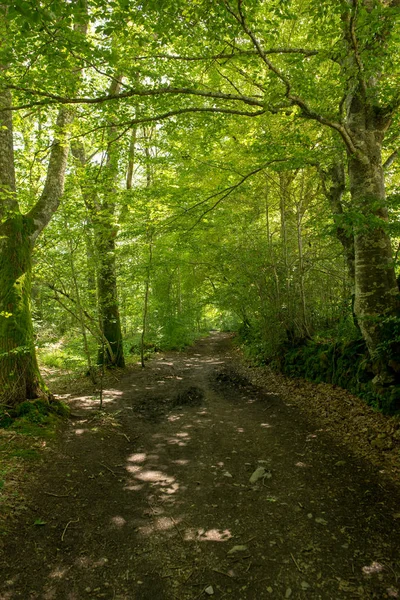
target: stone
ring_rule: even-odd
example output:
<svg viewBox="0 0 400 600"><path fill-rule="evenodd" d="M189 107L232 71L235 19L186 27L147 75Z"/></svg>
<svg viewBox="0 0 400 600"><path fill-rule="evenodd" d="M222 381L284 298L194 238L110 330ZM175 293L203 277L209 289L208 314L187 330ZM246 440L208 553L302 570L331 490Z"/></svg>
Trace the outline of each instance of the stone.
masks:
<svg viewBox="0 0 400 600"><path fill-rule="evenodd" d="M261 479L265 476L267 472L265 468L263 467L258 467L252 474L249 480L249 481L251 484L255 483L259 480Z"/></svg>

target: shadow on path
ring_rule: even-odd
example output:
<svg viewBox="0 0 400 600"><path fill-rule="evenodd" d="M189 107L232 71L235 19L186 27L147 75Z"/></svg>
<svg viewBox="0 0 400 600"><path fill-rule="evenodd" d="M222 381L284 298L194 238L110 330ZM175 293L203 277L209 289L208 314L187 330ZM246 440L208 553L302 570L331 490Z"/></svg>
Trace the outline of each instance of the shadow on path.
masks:
<svg viewBox="0 0 400 600"><path fill-rule="evenodd" d="M189 352L165 355L152 361L146 369L129 375L106 392L106 413L97 419L85 408L87 398L76 399L84 416L74 421L42 467L25 514L6 540L1 563L0 600L33 599L181 600L212 597L239 600L282 599L400 598L399 561L400 522L393 517L399 509L399 491L380 481L379 473L364 462L357 460L276 395L255 387L234 372L229 362L230 341L227 335L217 334L196 344ZM256 468L263 469L262 476L254 484L248 481ZM39 518L44 525L33 525Z"/></svg>

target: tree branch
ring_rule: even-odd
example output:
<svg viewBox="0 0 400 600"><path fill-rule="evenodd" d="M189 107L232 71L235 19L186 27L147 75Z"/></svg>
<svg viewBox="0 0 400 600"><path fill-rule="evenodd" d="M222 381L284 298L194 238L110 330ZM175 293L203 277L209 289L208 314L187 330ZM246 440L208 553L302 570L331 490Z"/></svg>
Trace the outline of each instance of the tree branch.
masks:
<svg viewBox="0 0 400 600"><path fill-rule="evenodd" d="M190 61L224 60L244 56L250 56L258 53L254 50L239 50L229 53L224 53L208 56L186 56L167 54L160 54L145 56L133 57L132 60L140 60L163 59L169 60ZM264 50L264 54L301 54L307 57L319 54L318 50L299 48L283 48L277 47Z"/></svg>
<svg viewBox="0 0 400 600"><path fill-rule="evenodd" d="M362 161L362 156L359 150L355 145L349 133L343 125L343 124L333 121L311 109L305 100L292 93L291 83L284 73L270 61L263 49L259 41L247 24L245 17L242 10L242 0L238 0L238 15L231 8L227 0L223 0L225 6L228 11L241 26L243 30L251 40L257 52L269 70L274 73L285 87L285 95L292 105L298 106L305 117L316 121L335 130L340 134L348 149L351 153L357 155Z"/></svg>
<svg viewBox="0 0 400 600"><path fill-rule="evenodd" d="M396 160L399 154L400 150L400 149L396 149L387 159L384 163L383 165L383 169L385 170L389 169Z"/></svg>
<svg viewBox="0 0 400 600"><path fill-rule="evenodd" d="M213 113L230 114L241 116L252 117L259 116L265 114L268 110L251 111L244 111L232 109L227 109L212 107L195 107L191 108L179 109L157 115L145 117L140 117L127 121L104 124L78 134L72 137L71 141L85 136L94 132L112 127L117 128L122 127L126 128L122 135L133 126L140 124L158 122L172 117L190 113L205 113L209 112ZM269 110L271 112L280 110L278 107L271 107ZM119 136L112 141L114 142L122 136Z"/></svg>
<svg viewBox="0 0 400 600"><path fill-rule="evenodd" d="M108 94L93 98L83 97L79 98L70 98L42 91L9 84L7 88L25 92L25 93L46 98L48 100L33 102L26 105L14 106L11 110L19 110L29 108L36 106L56 104L99 104L110 101L138 97L157 96L166 94L177 95L190 95L223 100L242 102L251 106L264 107L261 96L250 96L230 94L217 91L216 92L186 88L165 87L149 89L132 89L116 94Z"/></svg>
<svg viewBox="0 0 400 600"><path fill-rule="evenodd" d="M28 214L28 218L32 219L34 225L34 229L30 236L33 243L41 232L47 225L58 207L64 190L65 173L66 169L69 151L69 135L68 128L73 119L73 114L71 110L62 107L59 111L56 124L56 135L58 135L53 142L49 160L46 179L42 193L38 201Z"/></svg>

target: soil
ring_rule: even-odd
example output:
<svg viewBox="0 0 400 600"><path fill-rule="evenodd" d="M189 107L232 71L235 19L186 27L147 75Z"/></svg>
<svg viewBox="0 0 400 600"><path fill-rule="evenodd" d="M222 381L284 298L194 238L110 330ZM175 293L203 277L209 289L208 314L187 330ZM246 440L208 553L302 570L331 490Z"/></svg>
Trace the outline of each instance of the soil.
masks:
<svg viewBox="0 0 400 600"><path fill-rule="evenodd" d="M255 372L240 365L229 334L214 333L185 352L158 355L142 370L137 366L105 389L103 411L95 411L90 394L71 397L73 416L57 442L44 455L27 495L26 510L11 522L0 559L0 600L79 600L103 598L107 600L191 600L208 598L241 600L276 599L375 599L400 598L400 489L396 479L396 469L382 468L335 434L333 424L323 427L312 411L303 410L307 394L291 403L283 384L257 380ZM393 443L385 449L393 453Z"/></svg>

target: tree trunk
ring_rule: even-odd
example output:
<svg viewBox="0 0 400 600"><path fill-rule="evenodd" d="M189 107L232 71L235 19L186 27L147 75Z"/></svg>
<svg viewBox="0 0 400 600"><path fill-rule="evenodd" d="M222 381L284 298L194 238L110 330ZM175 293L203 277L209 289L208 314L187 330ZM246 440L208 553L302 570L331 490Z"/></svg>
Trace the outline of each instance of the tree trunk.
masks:
<svg viewBox="0 0 400 600"><path fill-rule="evenodd" d="M31 315L31 257L36 238L48 223L58 206L64 187L64 178L69 148L68 139L65 133L72 116L68 110L61 108L58 115L56 130L57 136L53 143L50 155L46 180L42 193L37 203L26 216L21 214L16 197L12 124L11 109L12 98L8 90L0 94L0 143L0 328L0 402L12 407L28 398L48 397L48 391L39 373L35 352L32 320Z"/></svg>
<svg viewBox="0 0 400 600"><path fill-rule="evenodd" d="M116 133L114 126L108 129L108 140L106 170L106 187L103 201L95 206L95 214L93 215L96 252L98 264L98 298L100 322L104 337L107 341L107 347L104 354L103 348L99 348L98 357L98 363L110 367L125 367L122 332L119 310L119 304L117 287L116 264L115 254L116 250L115 240L117 235L117 227L115 223L115 199L117 188L119 149L113 138ZM110 88L110 94L118 93L123 76L119 76L112 81Z"/></svg>
<svg viewBox="0 0 400 600"><path fill-rule="evenodd" d="M319 168L323 189L330 206L335 227L336 236L343 248L351 291L351 302L353 321L357 329L360 330L354 308L355 304L355 259L354 234L350 227L346 228L343 220L345 216L342 203L343 195L346 189L345 173L344 164L339 160L334 163L325 171Z"/></svg>
<svg viewBox="0 0 400 600"><path fill-rule="evenodd" d="M391 243L387 228L387 213L384 176L381 151L385 128L389 124L381 118L377 109L367 107L356 95L350 105L348 122L360 153L349 155L348 165L353 206L362 216L362 222L354 231L355 267L355 311L359 325L372 357L380 350L380 345L388 341L382 321L386 317L397 316L399 308L399 293L393 264Z"/></svg>
<svg viewBox="0 0 400 600"><path fill-rule="evenodd" d="M28 399L48 396L48 391L40 375L36 358L31 313L31 265L32 245L30 237L30 220L21 215L17 215L2 224L0 230L0 403L9 406L14 406Z"/></svg>
<svg viewBox="0 0 400 600"><path fill-rule="evenodd" d="M116 270L115 251L115 229L110 232L104 232L105 228L102 228L102 233L97 235L95 243L97 248L98 266L98 295L100 319L101 328L104 336L108 343L105 349L105 355L103 355L103 350L99 347L98 363L108 366L125 367L125 363L123 349L123 343L118 303Z"/></svg>

